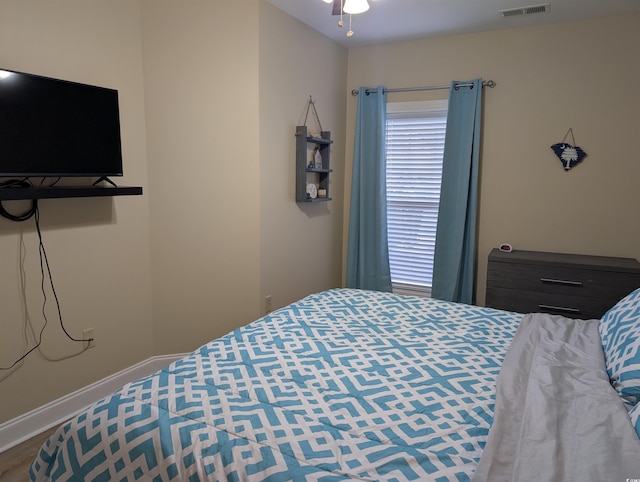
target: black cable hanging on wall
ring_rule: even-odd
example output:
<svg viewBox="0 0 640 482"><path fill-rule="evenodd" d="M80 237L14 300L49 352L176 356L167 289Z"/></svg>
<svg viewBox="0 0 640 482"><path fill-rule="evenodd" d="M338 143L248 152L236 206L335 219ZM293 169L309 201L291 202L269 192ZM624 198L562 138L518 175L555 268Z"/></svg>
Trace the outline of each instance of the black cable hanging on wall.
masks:
<svg viewBox="0 0 640 482"><path fill-rule="evenodd" d="M0 366L0 370L10 370L23 360L31 353L41 346L43 333L48 323L48 319L45 311L47 299L45 288L45 271L49 281L49 285L53 295L56 304L57 314L61 328L64 333L70 341L87 343L93 341L93 338L85 339L78 339L70 335L65 326L63 321L60 304L54 285L47 255L45 249L40 228L39 213L37 199L33 199L31 206L28 210L21 214L13 214L8 212L4 207L0 200L0 215L12 221L19 222L25 221L34 217L36 230L38 238L41 278L41 287L44 298L42 309L42 315L45 322L40 330L38 338L35 344L9 366ZM22 180L12 180L0 184L0 189L17 187L26 188L33 187L26 178ZM83 351L87 350L88 346L81 350Z"/></svg>
<svg viewBox="0 0 640 482"><path fill-rule="evenodd" d="M7 211L0 200L0 215L12 221L19 222L25 221L33 217L37 209L37 200L33 198L30 209L21 214L13 214ZM23 188L29 188L33 186L25 179L21 180L12 180L0 183L0 189L5 188L12 188L16 187Z"/></svg>

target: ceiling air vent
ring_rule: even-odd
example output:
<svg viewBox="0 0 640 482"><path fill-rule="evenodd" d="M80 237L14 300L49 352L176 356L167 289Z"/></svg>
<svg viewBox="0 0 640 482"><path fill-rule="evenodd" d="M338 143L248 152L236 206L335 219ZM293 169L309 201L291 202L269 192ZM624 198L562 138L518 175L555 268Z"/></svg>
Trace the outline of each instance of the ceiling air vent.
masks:
<svg viewBox="0 0 640 482"><path fill-rule="evenodd" d="M545 4L528 6L510 9L499 11L500 15L504 18L534 14L543 13L548 13L550 10L550 4Z"/></svg>

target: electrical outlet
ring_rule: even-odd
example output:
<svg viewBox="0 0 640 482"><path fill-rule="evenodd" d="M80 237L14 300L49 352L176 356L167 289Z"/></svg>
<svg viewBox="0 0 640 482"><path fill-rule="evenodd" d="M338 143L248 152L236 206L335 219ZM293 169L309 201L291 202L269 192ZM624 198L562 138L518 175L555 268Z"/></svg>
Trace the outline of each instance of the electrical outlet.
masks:
<svg viewBox="0 0 640 482"><path fill-rule="evenodd" d="M265 297L264 304L264 313L265 315L270 313L272 310L272 295L268 295Z"/></svg>
<svg viewBox="0 0 640 482"><path fill-rule="evenodd" d="M83 330L82 334L83 336L83 340L85 340L85 348L91 348L95 347L95 339L94 328L88 328L84 330Z"/></svg>

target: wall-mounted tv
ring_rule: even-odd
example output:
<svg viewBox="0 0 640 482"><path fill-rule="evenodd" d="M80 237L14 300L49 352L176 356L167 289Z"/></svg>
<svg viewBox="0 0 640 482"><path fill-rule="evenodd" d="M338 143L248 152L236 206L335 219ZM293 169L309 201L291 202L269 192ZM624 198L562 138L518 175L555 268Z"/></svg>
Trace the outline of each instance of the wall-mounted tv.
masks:
<svg viewBox="0 0 640 482"><path fill-rule="evenodd" d="M119 176L123 175L118 95L117 90L7 70L0 70L0 177L94 177Z"/></svg>

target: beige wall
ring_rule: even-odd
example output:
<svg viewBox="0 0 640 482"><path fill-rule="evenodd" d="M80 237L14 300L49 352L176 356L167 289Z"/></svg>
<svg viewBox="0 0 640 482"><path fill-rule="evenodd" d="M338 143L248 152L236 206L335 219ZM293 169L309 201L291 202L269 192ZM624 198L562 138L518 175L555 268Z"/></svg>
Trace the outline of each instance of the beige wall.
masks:
<svg viewBox="0 0 640 482"><path fill-rule="evenodd" d="M85 328L95 327L96 347L83 353L82 344L67 340L60 327L51 290L47 292L47 324L40 351L35 352L13 370L0 372L0 423L151 356L153 352L149 242L149 197L147 191L147 175L139 5L128 0L93 2L62 0L47 2L32 0L1 0L0 5L0 67L115 88L119 90L125 177L116 181L122 185L141 185L146 190L143 196L102 198L43 200L39 202L42 234L66 329L78 339ZM33 219L18 224L0 217L0 366L11 365L33 342L32 335L25 343L25 332L39 332L44 323L41 311L42 300L37 238ZM24 241L24 294L20 288L20 243ZM19 203L3 203L7 209L19 211L25 207ZM25 305L30 323L25 318Z"/></svg>
<svg viewBox="0 0 640 482"><path fill-rule="evenodd" d="M346 85L347 50L264 1L261 3L260 54L260 135L261 267L262 299L271 294L273 308L281 307L310 293L338 286L341 282L341 256L344 172L344 142L346 107L344 100ZM295 126L303 124L309 95L314 99L322 127L332 133L330 195L333 200L325 203L295 204ZM316 121L311 112L307 120L307 127L317 129Z"/></svg>
<svg viewBox="0 0 640 482"><path fill-rule="evenodd" d="M43 353L34 353L16 370L0 373L0 423L8 420L155 354L186 352L262 315L264 295L272 294L274 308L312 292L340 284L344 171L346 50L261 0L133 0L87 2L82 0L0 0L0 66L111 87L120 90L125 175L120 184L143 185L145 195L127 198L41 201L43 235L67 328L78 337L86 327L95 327L96 348L62 361L45 360L76 354L79 346L65 340L56 324L53 304L49 303L50 321L44 336ZM41 326L37 244L32 221L20 225L0 218L0 362L7 366L23 352L24 319L19 288L19 246L25 240L28 309L34 331ZM332 203L302 208L294 202L294 126L300 123L309 93L315 97L323 125L334 133Z"/></svg>
<svg viewBox="0 0 640 482"><path fill-rule="evenodd" d="M185 2L149 0L143 3L143 51L149 161L149 195L151 202L151 241L154 333L156 353L169 353L189 351L259 316L260 264L260 246L258 82L258 1L203 1Z"/></svg>
<svg viewBox="0 0 640 482"><path fill-rule="evenodd" d="M640 43L640 16L633 15L546 26L438 38L349 49L349 90L360 85L398 87L448 84L452 80L466 80L478 77L496 80L497 88L485 90L479 222L478 302L484 302L487 255L491 249L507 241L517 249L551 251L640 258L640 224L638 220L640 165L633 146L639 130L640 97L637 93L636 82L640 75L637 47ZM576 142L589 156L571 171L565 172L550 146L562 140L569 128L573 129ZM389 101L446 98L446 90L408 94L389 94ZM348 102L347 125L347 154L354 148L352 136L356 102L354 98ZM347 155L347 187L350 182L351 158ZM345 202L345 225L349 205Z"/></svg>

